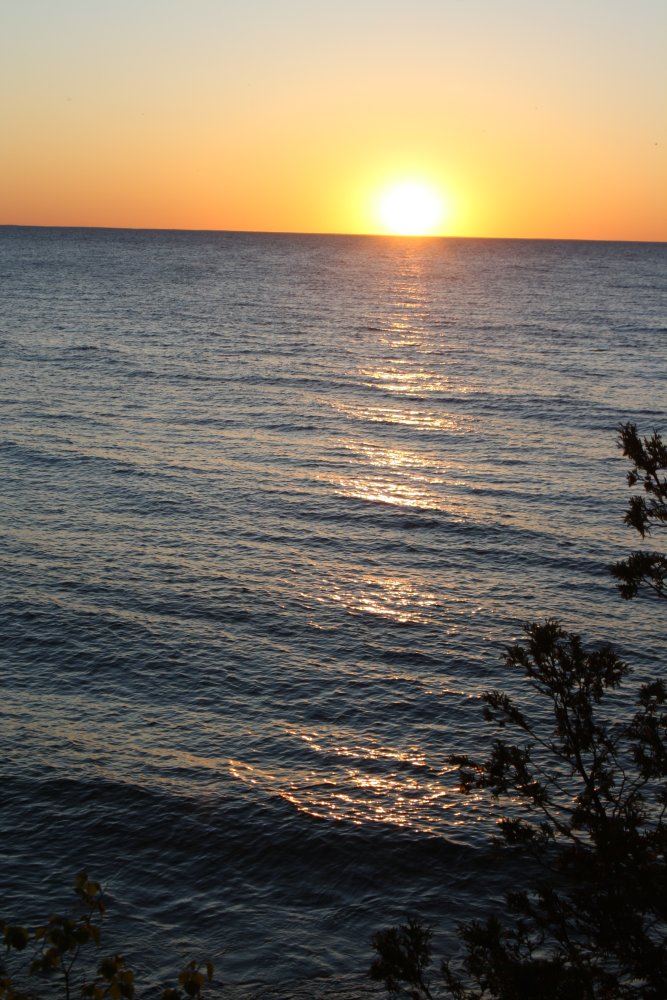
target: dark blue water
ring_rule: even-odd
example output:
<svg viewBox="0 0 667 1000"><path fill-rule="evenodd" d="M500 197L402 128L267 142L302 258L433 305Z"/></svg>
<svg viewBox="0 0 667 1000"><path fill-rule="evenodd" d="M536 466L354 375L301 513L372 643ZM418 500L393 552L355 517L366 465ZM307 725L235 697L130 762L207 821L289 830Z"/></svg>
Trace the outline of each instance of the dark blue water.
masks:
<svg viewBox="0 0 667 1000"><path fill-rule="evenodd" d="M483 802L459 797L447 754L481 749L487 737L478 696L489 687L506 683L499 657L526 621L553 614L594 642L608 638L645 673L657 670L664 628L655 606L618 599L605 567L637 543L621 522L628 494L614 428L630 418L647 431L666 426L665 247L660 245L71 230L0 229L2 596L2 798L0 848L3 910L7 916L35 919L66 899L68 883L82 864L107 885L112 901L111 941L159 972L191 954L211 954L228 979L286 979L366 967L372 930L417 909L451 931L455 920L483 913L517 875L488 845L492 820Z"/></svg>

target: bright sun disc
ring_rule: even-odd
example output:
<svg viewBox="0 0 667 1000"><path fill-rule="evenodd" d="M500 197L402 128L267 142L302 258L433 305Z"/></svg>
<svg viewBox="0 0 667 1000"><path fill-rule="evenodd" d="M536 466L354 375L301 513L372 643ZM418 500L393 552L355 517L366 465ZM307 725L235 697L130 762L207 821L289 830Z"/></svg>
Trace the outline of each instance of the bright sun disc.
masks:
<svg viewBox="0 0 667 1000"><path fill-rule="evenodd" d="M424 182L410 182L395 184L383 193L379 201L379 215L385 232L396 235L428 235L437 230L443 215L443 203L436 190Z"/></svg>

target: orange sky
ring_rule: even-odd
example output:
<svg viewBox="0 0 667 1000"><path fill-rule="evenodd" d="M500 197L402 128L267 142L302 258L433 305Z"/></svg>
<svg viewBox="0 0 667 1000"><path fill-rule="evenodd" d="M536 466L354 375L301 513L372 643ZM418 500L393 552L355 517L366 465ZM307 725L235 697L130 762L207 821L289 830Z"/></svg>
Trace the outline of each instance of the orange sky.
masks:
<svg viewBox="0 0 667 1000"><path fill-rule="evenodd" d="M421 177L437 187L448 206L439 233L455 235L661 240L667 239L667 71L663 45L667 36L667 9L662 0L560 0L473 0L336 0L225 0L22 0L0 14L0 120L3 150L0 160L0 223L323 232L381 232L383 225L376 211L379 191L394 181Z"/></svg>

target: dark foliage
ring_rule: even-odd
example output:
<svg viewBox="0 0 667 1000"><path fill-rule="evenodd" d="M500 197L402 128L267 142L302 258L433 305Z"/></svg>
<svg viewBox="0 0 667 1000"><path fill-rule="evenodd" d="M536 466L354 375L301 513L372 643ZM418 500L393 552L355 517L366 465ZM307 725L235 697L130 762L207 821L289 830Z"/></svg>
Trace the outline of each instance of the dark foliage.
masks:
<svg viewBox="0 0 667 1000"><path fill-rule="evenodd" d="M431 997L426 977L428 968L431 963L431 944L432 932L430 927L416 918L409 917L405 925L379 932L373 937L372 944L378 955L370 970L371 977L377 981L383 981L391 992L398 992L402 984L406 984L414 989L414 996Z"/></svg>
<svg viewBox="0 0 667 1000"><path fill-rule="evenodd" d="M5 960L0 962L0 1000L35 1000L43 989L22 984L32 977L47 977L59 983L60 989L47 991L49 996L60 995L66 1000L73 1000L74 996L90 1000L135 1000L135 979L133 970L127 967L121 954L107 957L98 962L92 976L82 952L90 945L100 948L102 931L101 923L106 911L104 894L99 883L89 879L83 870L76 877L73 888L78 902L67 915L51 915L41 926L32 929L0 921L0 933L5 946ZM212 979L213 967L210 963L200 964L192 961L178 975L178 988L165 988L161 994L162 1000L200 1000L202 988ZM16 952L27 953L27 971L17 967Z"/></svg>
<svg viewBox="0 0 667 1000"><path fill-rule="evenodd" d="M528 851L544 865L545 877L533 891L513 893L506 902L511 921L504 926L495 917L465 925L460 931L466 954L458 966L445 962L441 970L448 994L461 1000L543 998L635 998L645 1000L664 998L667 979L667 750L667 691L662 680L640 687L635 713L628 724L610 723L605 701L630 670L609 647L586 652L579 637L563 630L555 620L527 626L526 641L507 650L507 668L520 671L549 711L537 713L534 722L505 694L493 690L484 696L487 719L510 738L495 738L489 757L481 762L462 755L450 758L459 769L462 792L484 788L508 807L498 826L505 844ZM424 975L430 961L430 935L419 937L420 923L413 919L408 926L376 934L372 943L378 955L371 972L395 993L402 982L415 989L414 996L432 997Z"/></svg>
<svg viewBox="0 0 667 1000"><path fill-rule="evenodd" d="M633 487L640 483L644 494L632 496L624 521L644 538L657 528L667 527L667 449L657 431L645 439L640 437L634 424L628 423L619 428L618 443L624 454L634 464L627 476L628 484ZM648 587L661 598L667 598L667 556L659 552L637 551L610 567L612 574L619 582L618 587L622 596L627 599L634 598L642 587Z"/></svg>
<svg viewBox="0 0 667 1000"><path fill-rule="evenodd" d="M458 929L464 952L458 960L442 962L442 996L470 1000L665 1000L667 987L667 687L660 679L639 688L632 717L624 722L613 704L630 669L609 646L586 650L579 636L564 630L555 619L527 626L524 641L508 649L504 662L510 671L520 671L531 691L531 716L504 692L485 693L485 718L497 731L486 760L457 755L449 759L459 770L461 792L484 789L505 813L498 824L503 844L528 854L544 872L534 889L510 894L503 917L469 922ZM424 975L431 962L430 935L419 939L420 922L413 918L407 927L376 933L372 943L378 955L371 972L393 992L408 984L413 998L435 996ZM633 498L625 521L643 534L667 522L667 485L658 473L667 466L665 449L658 434L641 441L633 424L621 428L621 444L634 465L629 482L643 481L646 497ZM623 594L631 598L644 583L664 597L664 557L648 554L649 563L638 563L636 553L624 565L632 587ZM409 941L424 943L416 963Z"/></svg>

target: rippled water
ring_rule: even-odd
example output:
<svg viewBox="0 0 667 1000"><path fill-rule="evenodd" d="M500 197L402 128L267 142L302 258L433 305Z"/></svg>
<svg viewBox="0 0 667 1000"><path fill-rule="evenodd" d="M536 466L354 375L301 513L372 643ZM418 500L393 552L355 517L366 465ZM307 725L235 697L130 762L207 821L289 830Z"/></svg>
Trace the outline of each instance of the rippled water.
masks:
<svg viewBox="0 0 667 1000"><path fill-rule="evenodd" d="M665 247L659 245L23 229L0 229L3 574L0 634L2 653L2 895L7 916L44 915L82 864L109 886L120 948L167 969L171 954L226 952L219 966L230 978L290 978L368 965L370 932L411 909L430 913L446 928L496 901L515 872L488 847L490 820L481 803L459 797L445 756L479 748L486 737L478 695L505 680L498 657L526 621L552 614L593 640L610 639L643 670L656 669L663 629L653 605L620 601L604 567L637 542L623 526L626 469L613 440L620 420L664 428L667 369L664 305Z"/></svg>

